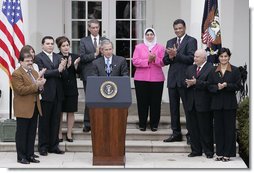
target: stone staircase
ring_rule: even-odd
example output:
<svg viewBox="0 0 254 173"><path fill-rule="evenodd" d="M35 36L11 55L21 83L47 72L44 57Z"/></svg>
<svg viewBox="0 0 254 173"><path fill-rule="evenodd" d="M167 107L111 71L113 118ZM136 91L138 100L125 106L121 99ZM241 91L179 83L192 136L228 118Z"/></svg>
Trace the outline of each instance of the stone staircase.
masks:
<svg viewBox="0 0 254 173"><path fill-rule="evenodd" d="M187 131L186 128L186 123L182 106L180 111L181 115L180 121L181 121L183 137L183 141L179 142L168 143L164 143L163 140L167 138L172 132L170 128L169 103L162 103L161 108L161 117L159 126L157 132L152 132L147 125L147 130L143 132L138 129L138 118L136 100L134 90L132 90L133 102L129 109L126 136L126 152L137 153L189 153L191 150L189 145L187 145L185 135ZM83 125L84 98L84 93L82 87L79 90L79 99L78 112L75 113L75 122L73 130L73 136L74 142L67 142L66 140L60 143L60 148L67 152L92 152L91 132L87 133L82 131ZM0 152L8 151L16 151L15 142L0 142ZM63 138L65 139L66 135L66 117L64 114L63 121ZM35 149L37 152L37 139Z"/></svg>
<svg viewBox="0 0 254 173"><path fill-rule="evenodd" d="M160 123L158 131L152 132L148 127L145 132L138 130L138 117L137 112L136 103L133 103L129 109L129 113L127 121L128 121L127 125L126 136L126 152L133 152L144 153L157 152L155 153L162 152L181 152L183 153L190 152L190 147L186 144L185 137L183 142L165 143L161 141L169 136L170 130L169 131L170 123L170 118L168 112L168 103L162 103L162 114ZM64 142L65 146L66 146L65 150L75 152L77 151L92 152L91 137L91 133L85 133L82 131L83 123L83 111L79 110L75 117L75 127L73 130L73 135L74 143ZM183 129L183 134L186 134L185 123L185 118L181 116L181 121ZM64 115L63 133L65 139L66 133L66 128L65 117Z"/></svg>

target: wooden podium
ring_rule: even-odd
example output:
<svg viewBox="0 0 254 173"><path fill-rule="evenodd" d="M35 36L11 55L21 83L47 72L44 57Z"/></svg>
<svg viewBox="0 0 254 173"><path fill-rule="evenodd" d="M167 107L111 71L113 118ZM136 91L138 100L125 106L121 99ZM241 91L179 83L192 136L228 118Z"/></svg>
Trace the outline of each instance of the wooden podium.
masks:
<svg viewBox="0 0 254 173"><path fill-rule="evenodd" d="M127 123L128 109L131 104L131 98L130 77L112 77L92 76L87 78L86 103L89 108L90 121L91 125L92 148L93 152L93 165L125 165L125 147L126 127Z"/></svg>

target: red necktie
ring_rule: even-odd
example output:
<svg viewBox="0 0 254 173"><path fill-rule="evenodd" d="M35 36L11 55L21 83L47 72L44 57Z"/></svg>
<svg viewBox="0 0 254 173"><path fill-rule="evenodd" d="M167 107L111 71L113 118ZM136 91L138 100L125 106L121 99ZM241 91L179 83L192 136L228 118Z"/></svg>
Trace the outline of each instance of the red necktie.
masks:
<svg viewBox="0 0 254 173"><path fill-rule="evenodd" d="M199 66L196 71L196 75L198 76L200 72L201 67Z"/></svg>

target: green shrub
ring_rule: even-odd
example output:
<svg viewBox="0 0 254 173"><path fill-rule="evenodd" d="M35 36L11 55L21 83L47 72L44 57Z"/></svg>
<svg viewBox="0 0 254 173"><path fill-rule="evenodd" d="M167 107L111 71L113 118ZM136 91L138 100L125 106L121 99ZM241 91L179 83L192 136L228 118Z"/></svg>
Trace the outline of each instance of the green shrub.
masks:
<svg viewBox="0 0 254 173"><path fill-rule="evenodd" d="M237 112L238 128L238 134L239 152L240 156L241 156L247 165L248 167L249 163L248 164L249 160L249 99L247 96L239 105Z"/></svg>

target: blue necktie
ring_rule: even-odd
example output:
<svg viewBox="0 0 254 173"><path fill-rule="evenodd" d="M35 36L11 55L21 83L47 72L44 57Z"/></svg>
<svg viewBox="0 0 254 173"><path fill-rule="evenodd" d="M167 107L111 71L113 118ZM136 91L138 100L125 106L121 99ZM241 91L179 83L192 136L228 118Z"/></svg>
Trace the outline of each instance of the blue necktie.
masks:
<svg viewBox="0 0 254 173"><path fill-rule="evenodd" d="M110 59L107 59L107 76L110 76L111 71L110 66Z"/></svg>

